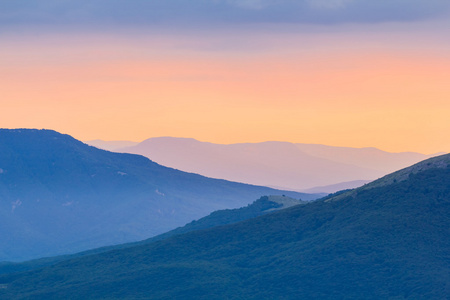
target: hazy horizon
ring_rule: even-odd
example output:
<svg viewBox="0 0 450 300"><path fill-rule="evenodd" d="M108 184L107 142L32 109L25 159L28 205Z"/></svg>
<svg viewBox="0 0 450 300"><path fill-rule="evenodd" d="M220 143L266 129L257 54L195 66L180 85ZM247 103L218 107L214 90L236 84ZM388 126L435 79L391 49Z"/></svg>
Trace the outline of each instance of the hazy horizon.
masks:
<svg viewBox="0 0 450 300"><path fill-rule="evenodd" d="M391 152L413 151L423 153L449 152L450 112L450 86L448 78L450 71L450 43L447 37L450 30L450 3L444 0L422 1L356 1L352 0L314 1L307 0L189 1L77 1L30 0L26 4L15 1L1 2L0 101L2 112L0 128L47 128L69 134L80 140L128 140L141 141L152 136L194 137L199 140L223 144L250 142L277 141L352 147L374 147Z"/></svg>
<svg viewBox="0 0 450 300"><path fill-rule="evenodd" d="M387 174L409 166L437 154L427 155L414 152L390 153L373 147L365 148L336 147L318 144L308 144L271 141L259 143L218 144L207 142L202 142L192 138L159 137L147 139L140 143L117 141L108 142L97 140L86 142L87 144L110 151L142 155L159 164L176 169L209 177L251 184L301 191L317 188L333 192L343 189L356 187Z"/></svg>
<svg viewBox="0 0 450 300"><path fill-rule="evenodd" d="M202 143L206 143L220 145L252 144L271 143L271 142L280 143L300 144L307 145L314 145L330 147L337 148L365 149L376 149L384 152L393 153L418 153L426 155L441 154L445 154L449 152L441 151L430 153L425 153L414 151L404 150L406 151L390 151L374 146L355 147L347 146L340 146L332 145L317 143L308 143L296 142L277 140L264 140L252 142L245 142L227 143L213 142L205 140L201 140L197 138L193 137L169 136L153 136L139 141L133 140L107 140L98 138L90 140L83 140L84 143L87 143L95 146L95 142L102 142L110 144L114 144L115 143L120 144L125 143L130 145L124 146L114 146L110 149L119 149L123 147L126 147L139 144L148 140L153 139L168 138L181 139L194 140Z"/></svg>

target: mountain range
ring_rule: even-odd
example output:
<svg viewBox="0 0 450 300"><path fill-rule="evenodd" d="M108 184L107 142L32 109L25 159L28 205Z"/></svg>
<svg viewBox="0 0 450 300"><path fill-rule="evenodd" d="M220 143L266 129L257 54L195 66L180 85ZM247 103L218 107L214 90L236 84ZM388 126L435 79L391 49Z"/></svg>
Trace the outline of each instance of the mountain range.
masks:
<svg viewBox="0 0 450 300"><path fill-rule="evenodd" d="M273 187L281 189L287 189L305 192L316 192L329 193L344 189L357 187L397 170L408 166L435 155L426 155L412 152L390 153L374 148L356 148L282 142L272 142L233 144L226 145L203 142L187 138L160 137L148 139L140 143L121 148L119 142L92 141L88 143L116 151L143 155L160 164L181 170L200 174L210 177Z"/></svg>
<svg viewBox="0 0 450 300"><path fill-rule="evenodd" d="M142 245L71 259L36 270L0 276L0 296L6 299L299 299L447 299L450 291L450 158L450 154L430 159L391 174L355 190L339 192L319 200L295 206L236 223L193 231Z"/></svg>
<svg viewBox="0 0 450 300"><path fill-rule="evenodd" d="M69 136L49 130L17 129L13 130L1 129L0 134L0 229L0 261L17 261L45 256L72 253L98 247L141 240L170 230L207 215L215 210L242 207L265 195L285 195L298 199L311 200L321 196L279 190L209 178L164 167L143 156L105 151L85 144Z"/></svg>

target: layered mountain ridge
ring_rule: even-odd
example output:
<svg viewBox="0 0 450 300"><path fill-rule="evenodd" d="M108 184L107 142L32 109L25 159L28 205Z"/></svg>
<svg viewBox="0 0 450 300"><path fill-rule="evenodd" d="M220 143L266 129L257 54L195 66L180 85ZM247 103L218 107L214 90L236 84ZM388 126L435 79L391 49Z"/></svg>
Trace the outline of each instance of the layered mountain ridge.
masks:
<svg viewBox="0 0 450 300"><path fill-rule="evenodd" d="M145 239L183 225L219 209L242 207L267 194L284 195L310 200L319 197L310 195L213 179L164 167L143 156L105 151L87 145L69 136L49 130L18 129L14 130L1 129L0 134L0 219L0 260L22 260L57 254L71 253L97 247Z"/></svg>
<svg viewBox="0 0 450 300"><path fill-rule="evenodd" d="M83 299L87 298L106 299L283 299L354 299L446 299L450 293L450 189L450 154L428 160L380 179L383 184L362 187L334 201L330 201L334 196L296 206L230 225L220 226L170 237L156 242L65 261L43 269L0 277L0 295L6 299Z"/></svg>
<svg viewBox="0 0 450 300"><path fill-rule="evenodd" d="M149 139L131 146L123 148L117 147L117 142L109 143L103 141L102 146L112 149L119 152L132 153L143 155L163 165L190 172L201 174L206 176L285 189L310 192L334 192L341 189L354 188L392 172L433 156L410 152L394 153L385 152L375 148L360 148L336 147L321 145L279 142L246 143L225 145L202 142L189 138L158 137Z"/></svg>

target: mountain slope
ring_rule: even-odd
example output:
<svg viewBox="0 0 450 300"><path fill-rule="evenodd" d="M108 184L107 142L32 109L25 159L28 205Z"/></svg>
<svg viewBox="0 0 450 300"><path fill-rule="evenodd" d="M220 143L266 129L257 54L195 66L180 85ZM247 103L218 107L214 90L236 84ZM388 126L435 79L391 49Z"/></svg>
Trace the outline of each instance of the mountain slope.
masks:
<svg viewBox="0 0 450 300"><path fill-rule="evenodd" d="M336 299L446 299L450 293L450 198L450 154L423 163L427 168L403 170L409 175L403 180L360 190L356 193L335 201L321 200L283 210L235 224L192 232L149 244L66 261L50 267L21 274L0 277L3 288L0 293L4 299L58 299L62 298L81 299L89 298L102 299L263 299Z"/></svg>
<svg viewBox="0 0 450 300"><path fill-rule="evenodd" d="M214 212L207 216L189 223L184 226L142 241L99 248L94 249L74 254L42 258L24 262L17 263L7 262L0 263L0 274L5 274L36 269L43 267L52 265L62 261L78 257L90 255L117 249L121 249L154 242L168 238L177 235L197 230L206 229L218 226L230 224L256 217L262 215L282 209L301 204L306 204L307 202L284 196L264 196L243 208L219 210Z"/></svg>
<svg viewBox="0 0 450 300"><path fill-rule="evenodd" d="M277 142L251 143L224 145L201 142L193 139L165 137L148 139L134 146L118 149L117 151L143 155L163 165L216 178L220 178L242 182L296 190L302 190L321 186L325 186L358 180L373 180L389 173L429 157L418 153L389 153L373 148L365 148L361 149ZM354 186L347 185L343 188L349 188Z"/></svg>
<svg viewBox="0 0 450 300"><path fill-rule="evenodd" d="M143 244L160 240L173 236L197 230L201 230L224 225L235 223L260 216L269 213L282 209L285 209L297 205L306 204L307 202L284 196L276 196L273 195L269 196L264 196L245 207L233 209L219 210L214 212L209 215L198 220L195 220L183 226L144 241L138 242Z"/></svg>
<svg viewBox="0 0 450 300"><path fill-rule="evenodd" d="M310 201L314 196L212 179L164 167L142 156L109 152L89 146L68 136L47 130L0 130L0 237L0 260L23 260L42 256L75 252L101 246L141 240L167 231L220 209L241 207L266 194L284 194Z"/></svg>
<svg viewBox="0 0 450 300"><path fill-rule="evenodd" d="M367 184L356 189L343 192L335 196L331 195L328 196L326 201L334 201L342 199L348 197L357 197L361 193L374 188L387 186L389 185L407 180L412 176L418 173L426 171L430 169L444 169L450 166L450 155L447 154L425 160L406 168L397 171Z"/></svg>

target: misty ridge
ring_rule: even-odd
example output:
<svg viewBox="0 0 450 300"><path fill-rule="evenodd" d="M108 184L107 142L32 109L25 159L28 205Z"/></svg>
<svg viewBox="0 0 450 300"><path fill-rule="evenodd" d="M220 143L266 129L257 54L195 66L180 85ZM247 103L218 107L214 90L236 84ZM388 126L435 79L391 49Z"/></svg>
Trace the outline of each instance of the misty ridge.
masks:
<svg viewBox="0 0 450 300"><path fill-rule="evenodd" d="M282 142L243 143L226 145L203 142L190 138L159 137L147 139L139 143L135 143L128 141L103 141L99 140L87 141L88 144L112 151L137 154L145 156L162 165L188 172L197 173L208 177L217 178L253 184L312 193L330 193L345 189L357 187L397 170L439 154L426 155L413 152L390 153L374 148L356 148Z"/></svg>

